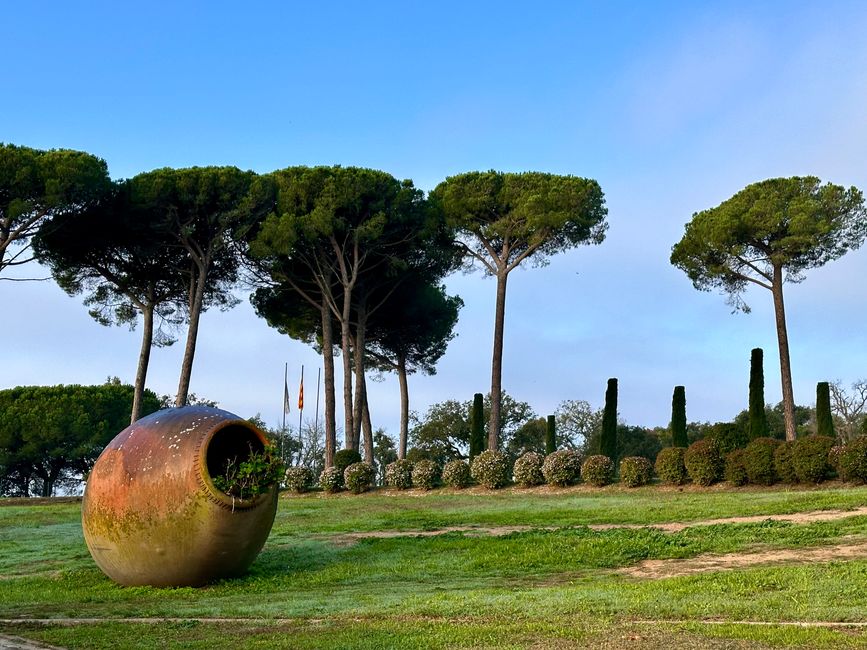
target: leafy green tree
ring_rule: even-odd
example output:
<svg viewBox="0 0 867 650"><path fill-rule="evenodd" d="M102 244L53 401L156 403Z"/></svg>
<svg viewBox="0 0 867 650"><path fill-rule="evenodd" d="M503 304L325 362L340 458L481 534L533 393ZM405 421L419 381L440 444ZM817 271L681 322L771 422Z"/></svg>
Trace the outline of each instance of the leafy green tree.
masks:
<svg viewBox="0 0 867 650"><path fill-rule="evenodd" d="M170 332L184 320L177 307L185 301L188 287L176 270L186 263L186 253L178 247L174 247L152 211L131 208L129 197L129 183L120 183L108 197L80 213L60 215L40 230L34 241L34 247L39 260L48 266L60 287L70 295L86 293L84 302L93 318L102 325L125 324L134 329L140 316L143 326L131 415L131 423L139 418L152 346L167 346L175 342Z"/></svg>
<svg viewBox="0 0 867 650"><path fill-rule="evenodd" d="M545 451L545 455L552 453L557 450L556 433L556 415L550 415L547 417L546 426Z"/></svg>
<svg viewBox="0 0 867 650"><path fill-rule="evenodd" d="M336 341L333 333L340 329L324 296L319 290L316 282L303 281L304 272L287 260L283 262L271 261L266 272L268 279L259 278L255 281L260 285L251 295L250 299L256 313L281 333L312 346L322 355L323 364L324 420L324 446L326 467L331 467L336 447L337 434L336 429L335 356ZM301 294L295 287L305 286Z"/></svg>
<svg viewBox="0 0 867 650"><path fill-rule="evenodd" d="M420 417L414 412L411 416L412 425L410 429L410 446L433 453L432 458L443 464L449 460L466 457L464 450L469 447L471 434L470 403L453 400L447 400L430 406L424 415Z"/></svg>
<svg viewBox="0 0 867 650"><path fill-rule="evenodd" d="M373 436L374 444L374 462L377 472L377 481L379 485L385 485L385 469L387 465L398 459L398 452L395 447L394 440L381 428L377 428L374 432Z"/></svg>
<svg viewBox="0 0 867 650"><path fill-rule="evenodd" d="M470 418L470 426L471 430L470 434L468 459L471 460L480 454L485 448L484 427L485 429L484 402L484 397L482 393L475 393L472 404Z"/></svg>
<svg viewBox="0 0 867 650"><path fill-rule="evenodd" d="M276 209L261 225L251 246L253 256L259 259L274 283L294 291L322 313L323 349L330 350L329 333L332 318L339 324L343 369L344 424L347 448L358 450L363 406L365 402L364 361L368 320L379 305L370 299L374 293L384 300L381 283L384 277L396 288L402 271L409 267L407 255L425 231L430 214L424 208L423 194L408 181L399 182L387 173L367 169L332 167L293 167L273 173L270 178L276 193ZM334 385L333 370L325 360L325 385ZM326 388L326 422L331 407ZM356 390L353 396L353 374Z"/></svg>
<svg viewBox="0 0 867 650"><path fill-rule="evenodd" d="M510 273L528 259L542 266L549 257L582 244L598 244L604 239L606 210L602 190L594 180L533 172L519 174L491 171L467 173L447 178L430 193L431 204L444 215L447 222L459 235L459 242L471 264L479 263L486 273L497 279L491 393L494 397L488 428L488 449L496 450L500 441L502 421L502 406L498 398L502 393L502 363L507 280Z"/></svg>
<svg viewBox="0 0 867 650"><path fill-rule="evenodd" d="M446 351L448 343L455 337L454 330L463 301L458 297L447 296L444 286L435 286L417 274L413 279L406 280L392 292L384 304L376 313L368 333L368 354L373 357L378 367L396 372L399 380L401 403L401 410L398 457L405 458L406 454L409 423L409 399L408 376L419 370L428 375L436 374L436 364Z"/></svg>
<svg viewBox="0 0 867 650"><path fill-rule="evenodd" d="M817 387L816 412L817 428L818 435L827 436L832 438L836 438L831 408L830 387L828 382L818 382Z"/></svg>
<svg viewBox="0 0 867 650"><path fill-rule="evenodd" d="M763 353L762 348L755 348L751 352L749 395L749 436L751 440L768 436L768 424L765 411L764 392Z"/></svg>
<svg viewBox="0 0 867 650"><path fill-rule="evenodd" d="M286 279L291 277L293 285L300 286L304 282L292 264L287 261L283 263L273 262L266 272L272 279L256 279L260 286L269 282L273 284L259 287L249 296L255 312L280 333L313 346L323 357L324 426L324 441L325 467L331 467L336 449L336 410L334 350L336 343L334 336L335 320L327 302L317 288L315 282L308 282L303 295L289 285Z"/></svg>
<svg viewBox="0 0 867 650"><path fill-rule="evenodd" d="M546 455L547 422L547 418L534 418L529 420L519 427L504 446L502 451L513 460L525 453L531 451L542 455Z"/></svg>
<svg viewBox="0 0 867 650"><path fill-rule="evenodd" d="M599 452L603 455L611 459L616 465L617 459L617 449L618 445L617 441L618 425L617 419L618 399L618 383L616 378L609 378L605 395L605 402L602 421L602 426Z"/></svg>
<svg viewBox="0 0 867 650"><path fill-rule="evenodd" d="M424 417L413 416L414 425L410 431L411 444L419 450L432 452L431 458L441 463L458 458L468 458L471 426L470 418L473 401L462 402L449 400L431 406ZM503 436L504 448L509 448L518 431L526 422L538 418L528 403L519 401L504 393L501 397L503 424ZM490 394L483 399L483 421L490 417L491 407Z"/></svg>
<svg viewBox="0 0 867 650"><path fill-rule="evenodd" d="M186 169L164 168L138 175L129 181L130 205L134 212L154 215L161 228L186 255L183 265L172 270L184 279L187 293L188 328L175 405L180 407L187 403L200 319L210 296L210 305L228 309L238 303L231 291L237 281L240 261L238 243L244 240L243 235L264 211L270 210L272 197L267 186L250 171L242 171L234 167L195 167Z"/></svg>
<svg viewBox="0 0 867 650"><path fill-rule="evenodd" d="M654 435L652 431L640 426L630 426L620 424L617 430L617 448L616 457L621 459L632 456L640 456L648 459L651 463L655 462L656 457L662 447L658 437Z"/></svg>
<svg viewBox="0 0 867 650"><path fill-rule="evenodd" d="M586 400L565 400L559 404L555 412L556 428L558 432L559 446L568 448L587 449L587 441L593 438L598 439L601 433L603 409L594 409Z"/></svg>
<svg viewBox="0 0 867 650"><path fill-rule="evenodd" d="M687 422L686 429L687 447L694 442L707 436L709 431L714 425L707 422ZM671 427L655 427L649 430L659 441L663 447L671 447L675 446L673 441Z"/></svg>
<svg viewBox="0 0 867 650"><path fill-rule="evenodd" d="M786 431L784 403L780 402L773 406L765 405L765 416L768 428L767 436L781 440L786 440ZM814 413L812 408L795 404L794 411L796 433L798 437L811 433L810 426ZM750 431L749 411L745 410L738 413L733 422L739 430L738 437L746 441L741 447L751 440Z"/></svg>
<svg viewBox="0 0 867 650"><path fill-rule="evenodd" d="M0 143L0 273L8 267L21 265L31 260L30 243L32 235L59 216L72 216L98 202L109 189L111 184L105 162L91 154L69 150L39 150L26 147Z"/></svg>
<svg viewBox="0 0 867 650"><path fill-rule="evenodd" d="M654 463L656 456L663 446L657 431L634 425L629 425L623 422L617 422L616 445L612 455L602 453L602 444L601 429L597 429L587 440L583 450L585 455L600 454L613 458L624 458L630 456L642 456Z"/></svg>
<svg viewBox="0 0 867 650"><path fill-rule="evenodd" d="M796 437L795 409L783 292L783 282L800 282L808 269L819 267L861 245L867 232L863 194L854 186L848 189L828 183L824 185L815 176L770 179L750 185L716 207L694 214L682 239L672 248L671 263L686 272L698 290L722 289L736 310L750 311L743 299L743 292L752 284L770 291L773 299L781 369L782 389L787 441Z"/></svg>
<svg viewBox="0 0 867 650"><path fill-rule="evenodd" d="M30 496L35 486L40 496L52 496L59 482L65 481L71 485L80 481L80 476L87 473L106 444L129 423L129 414L134 391L132 386L120 384L118 379L110 379L108 383L98 386L44 386L21 387L0 391L0 483L7 495ZM158 410L160 401L150 390L143 395L142 410L145 414Z"/></svg>
<svg viewBox="0 0 867 650"><path fill-rule="evenodd" d="M672 401L672 417L671 421L672 439L672 446L685 448L689 446L687 434L686 404L685 391L685 386L675 386Z"/></svg>
<svg viewBox="0 0 867 650"><path fill-rule="evenodd" d="M719 422L709 426L704 437L715 439L721 453L725 454L735 450L745 448L750 441L748 426L748 419L745 417L733 422Z"/></svg>

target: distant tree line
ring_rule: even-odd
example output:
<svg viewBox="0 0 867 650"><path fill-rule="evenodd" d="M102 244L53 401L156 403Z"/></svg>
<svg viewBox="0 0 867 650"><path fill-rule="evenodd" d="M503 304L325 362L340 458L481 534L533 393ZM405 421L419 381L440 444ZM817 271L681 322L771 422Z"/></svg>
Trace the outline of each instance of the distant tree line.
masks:
<svg viewBox="0 0 867 650"><path fill-rule="evenodd" d="M460 266L478 264L497 281L488 446L498 447L502 433L500 395L507 274L529 259L543 265L549 256L583 243L600 243L604 237L606 211L602 192L595 180L541 173L472 172L448 178L427 196L407 180L401 181L382 171L349 167L291 167L263 175L230 167L164 168L113 182L104 161L82 151L46 151L0 144L0 271L35 257L49 268L57 283L71 295L83 295L92 316L102 324L143 325L130 421L140 418L151 349L174 343L179 326L186 325L185 346L174 405L187 404L201 316L209 308L228 309L238 302L232 292L242 280L253 287L253 308L274 328L321 350L325 374L325 463L330 466L337 444L335 357L341 360L344 446L373 458L375 442L367 404L366 370L394 371L399 377L402 416L398 455L406 454L409 417L408 375L418 371L433 373L453 334L462 300L446 294L441 280Z"/></svg>
<svg viewBox="0 0 867 650"><path fill-rule="evenodd" d="M373 463L379 445L368 407L366 377L370 370L396 372L400 385L401 423L395 454L460 455L469 441L466 403L433 406L425 420L452 416L454 428L435 432L416 417L411 425L408 376L415 372L433 373L453 336L462 300L445 292L443 279L460 267L478 267L497 280L490 388L485 405L486 447L511 454L545 444L548 423L521 402L508 402L502 383L506 290L509 273L528 262L543 266L551 256L583 244L601 244L607 230L605 199L599 184L590 179L542 173L469 172L447 178L428 194L385 172L354 167L294 166L261 175L231 167L164 168L113 181L103 160L88 153L0 144L0 273L35 258L47 265L58 284L71 295L80 295L98 323L143 326L129 422L144 414L145 389L151 348L174 343L184 325L184 351L174 406L188 404L201 315L210 308L229 309L238 302L233 292L241 284L251 288L255 311L281 333L314 346L323 354L325 400L323 444L325 466L331 466L337 446L336 406L343 403L343 445ZM862 192L824 183L811 176L754 183L715 208L696 213L672 251L671 263L685 271L698 289L720 288L737 309L748 310L742 295L750 284L768 289L773 297L781 363L785 437L795 438L799 424L793 394L782 286L863 243L867 228ZM619 456L628 440L642 437L617 420L616 380L611 381L597 449ZM596 449L595 429L575 432L563 412L554 416L563 444ZM837 414L849 413L848 432L863 406L836 383L827 391ZM677 393L673 399L673 428L682 444L685 419ZM762 402L752 403L752 429L762 428ZM635 445L636 455L651 453L646 441ZM342 391L338 398L338 358Z"/></svg>
<svg viewBox="0 0 867 650"><path fill-rule="evenodd" d="M113 437L128 424L134 388L114 378L100 386L34 386L0 390L0 496L51 496L59 489L72 489L80 483L82 475L86 475L102 450ZM144 392L141 405L143 415L160 409L159 398L149 390Z"/></svg>

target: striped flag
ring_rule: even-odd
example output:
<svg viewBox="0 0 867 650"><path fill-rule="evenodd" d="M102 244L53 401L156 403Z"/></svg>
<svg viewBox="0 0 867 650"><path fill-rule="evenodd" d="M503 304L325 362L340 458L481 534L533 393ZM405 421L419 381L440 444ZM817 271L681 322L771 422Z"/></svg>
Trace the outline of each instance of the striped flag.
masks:
<svg viewBox="0 0 867 650"><path fill-rule="evenodd" d="M303 376L303 367L302 372L300 385L299 389L298 406L299 410L303 410L304 395Z"/></svg>
<svg viewBox="0 0 867 650"><path fill-rule="evenodd" d="M288 388L288 384L286 379L284 376L284 402L283 406L284 410L284 415L290 413L290 398Z"/></svg>

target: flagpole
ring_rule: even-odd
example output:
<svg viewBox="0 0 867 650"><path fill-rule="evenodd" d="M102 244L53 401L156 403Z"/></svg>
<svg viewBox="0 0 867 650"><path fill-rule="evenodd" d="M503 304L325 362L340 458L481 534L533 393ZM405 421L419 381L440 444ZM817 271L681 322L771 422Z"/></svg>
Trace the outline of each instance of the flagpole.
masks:
<svg viewBox="0 0 867 650"><path fill-rule="evenodd" d="M299 400L298 404L299 410L299 466L301 465L302 461L303 444L302 437L302 428L303 406L303 389L304 371L304 367L302 363L301 376L301 380L299 392Z"/></svg>

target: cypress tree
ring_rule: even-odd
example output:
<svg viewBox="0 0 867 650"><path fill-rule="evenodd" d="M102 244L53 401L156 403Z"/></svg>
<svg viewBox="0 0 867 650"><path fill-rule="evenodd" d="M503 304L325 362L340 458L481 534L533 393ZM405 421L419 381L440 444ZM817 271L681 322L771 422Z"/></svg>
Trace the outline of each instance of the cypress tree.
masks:
<svg viewBox="0 0 867 650"><path fill-rule="evenodd" d="M763 350L759 348L754 348L751 353L749 395L749 440L768 436L768 425L765 412L764 393Z"/></svg>
<svg viewBox="0 0 867 650"><path fill-rule="evenodd" d="M828 382L818 382L817 387L816 412L818 434L835 438L836 436L834 428L830 402L830 391Z"/></svg>
<svg viewBox="0 0 867 650"><path fill-rule="evenodd" d="M616 378L609 378L607 388L605 395L605 404L603 413L602 430L600 445L600 450L601 454L610 458L616 465L617 445L617 405L618 387Z"/></svg>
<svg viewBox="0 0 867 650"><path fill-rule="evenodd" d="M471 415L471 425L470 446L469 455L471 460L484 450L485 442L485 427L483 405L483 394L477 392L474 397Z"/></svg>
<svg viewBox="0 0 867 650"><path fill-rule="evenodd" d="M550 454L557 450L556 439L555 416L550 414L547 418L546 441L546 454Z"/></svg>
<svg viewBox="0 0 867 650"><path fill-rule="evenodd" d="M685 386L676 386L673 393L672 404L671 430L672 434L672 446L685 448L689 446L687 436L686 403L685 392Z"/></svg>

